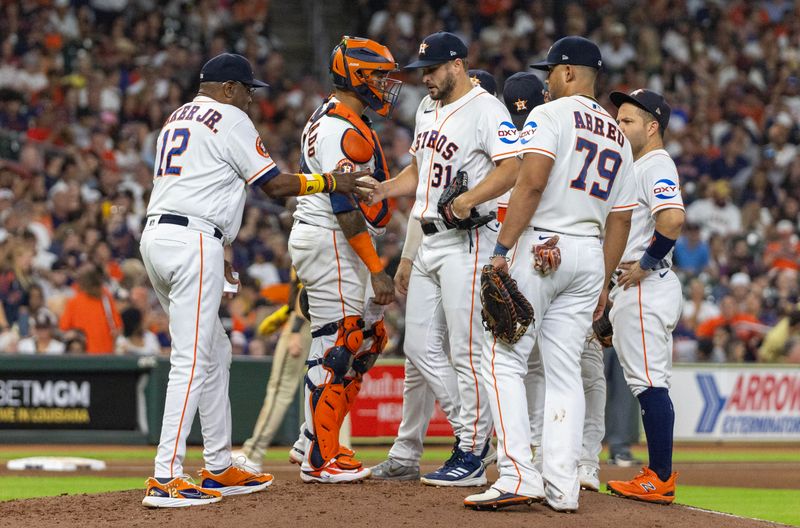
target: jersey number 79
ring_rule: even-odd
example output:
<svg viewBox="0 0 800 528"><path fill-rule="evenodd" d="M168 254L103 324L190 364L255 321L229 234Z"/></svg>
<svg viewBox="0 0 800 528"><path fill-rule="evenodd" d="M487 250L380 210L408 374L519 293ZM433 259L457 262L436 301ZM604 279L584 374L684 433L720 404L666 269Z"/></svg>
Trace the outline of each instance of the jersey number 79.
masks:
<svg viewBox="0 0 800 528"><path fill-rule="evenodd" d="M586 157L583 165L578 177L570 182L570 188L584 191L586 190L586 179L588 174L589 168L597 157L596 171L599 176L607 181L606 188L601 188L601 184L597 181L592 184L589 194L594 197L603 201L607 200L610 193L616 176L622 162L621 155L615 150L607 148L601 151L598 157L598 145L593 142L579 136L576 143L576 152L586 152Z"/></svg>

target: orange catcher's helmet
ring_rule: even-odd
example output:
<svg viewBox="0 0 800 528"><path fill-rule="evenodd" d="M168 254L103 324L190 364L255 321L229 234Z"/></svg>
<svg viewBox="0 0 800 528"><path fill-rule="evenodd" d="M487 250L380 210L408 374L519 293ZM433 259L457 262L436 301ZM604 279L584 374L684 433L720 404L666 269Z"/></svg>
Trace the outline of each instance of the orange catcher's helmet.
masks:
<svg viewBox="0 0 800 528"><path fill-rule="evenodd" d="M372 40L364 38L344 36L341 42L332 51L330 69L334 85L338 88L354 92L361 101L382 116L389 116L398 96L403 82L389 77L389 73L398 70L398 66L388 48Z"/></svg>

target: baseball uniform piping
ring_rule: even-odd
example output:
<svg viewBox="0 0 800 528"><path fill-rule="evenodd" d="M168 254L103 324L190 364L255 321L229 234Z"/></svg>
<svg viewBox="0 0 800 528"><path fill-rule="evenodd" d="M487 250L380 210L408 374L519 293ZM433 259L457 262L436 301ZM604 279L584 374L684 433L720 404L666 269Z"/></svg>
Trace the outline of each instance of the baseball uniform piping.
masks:
<svg viewBox="0 0 800 528"><path fill-rule="evenodd" d="M475 384L476 393L476 417L473 426L473 430L472 449L474 450L476 446L477 430L478 423L480 419L480 395L478 378L474 368L473 359L473 321L475 301L475 286L478 266L479 244L479 231L475 229L475 257L472 284L472 298L470 310L469 355L469 362Z"/></svg>
<svg viewBox="0 0 800 528"><path fill-rule="evenodd" d="M653 385L649 375L646 346L645 333L643 319L642 292L641 282L637 286L638 290L638 294L639 316L642 339L642 346L644 357L645 373L650 387L654 386Z"/></svg>
<svg viewBox="0 0 800 528"><path fill-rule="evenodd" d="M333 237L333 243L335 252L337 267L337 276L338 290L341 304L342 308L342 318L346 317L345 310L345 304L342 291L342 278L340 261L336 238L336 231L334 230L332 231Z"/></svg>
<svg viewBox="0 0 800 528"><path fill-rule="evenodd" d="M499 418L501 429L503 433L503 447L504 451L513 464L518 476L518 483L514 491L517 495L522 482L522 478L516 461L509 453L507 447L507 437L504 426L504 422L500 403L500 399L495 372L495 347L497 339L493 336L492 351L492 359L491 364L494 392L495 390Z"/></svg>
<svg viewBox="0 0 800 528"><path fill-rule="evenodd" d="M197 347L199 336L199 329L202 289L204 261L203 248L203 237L202 233L198 233L200 241L200 265L198 299L197 303L196 318L195 338L193 350L193 361L190 376L180 420L178 426L178 431L176 436L173 454L170 464L170 476L174 478L174 473L173 468L180 440L180 436L185 414L186 408L191 390L196 365L197 353Z"/></svg>

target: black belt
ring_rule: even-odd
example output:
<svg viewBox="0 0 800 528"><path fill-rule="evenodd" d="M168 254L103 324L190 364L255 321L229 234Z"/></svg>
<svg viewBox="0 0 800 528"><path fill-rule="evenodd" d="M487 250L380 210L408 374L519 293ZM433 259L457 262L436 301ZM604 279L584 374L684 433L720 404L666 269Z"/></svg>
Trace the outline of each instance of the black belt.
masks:
<svg viewBox="0 0 800 528"><path fill-rule="evenodd" d="M171 224L178 225L186 227L189 225L189 218L180 215L170 214L162 214L159 219L158 224ZM214 228L213 236L218 239L222 240L223 234L219 228L215 227Z"/></svg>
<svg viewBox="0 0 800 528"><path fill-rule="evenodd" d="M599 238L599 235L578 235L566 233L561 232L545 228L541 228L536 226L532 226L534 231L554 233L555 234L567 236L572 237L598 238Z"/></svg>
<svg viewBox="0 0 800 528"><path fill-rule="evenodd" d="M434 222L427 223L421 223L422 230L425 235L430 235L434 234L448 230L453 229L452 227L445 227L444 229L440 229Z"/></svg>

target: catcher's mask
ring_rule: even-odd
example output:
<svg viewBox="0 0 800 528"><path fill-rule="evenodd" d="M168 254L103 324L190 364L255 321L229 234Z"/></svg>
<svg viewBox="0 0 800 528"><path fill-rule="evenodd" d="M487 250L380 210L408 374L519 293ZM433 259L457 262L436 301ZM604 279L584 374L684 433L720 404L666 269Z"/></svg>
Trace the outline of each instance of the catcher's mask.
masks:
<svg viewBox="0 0 800 528"><path fill-rule="evenodd" d="M398 70L398 66L388 48L372 40L363 38L344 36L341 42L333 49L330 67L334 86L354 92L361 101L382 116L389 117L398 97L402 85L401 81L389 77L389 73ZM377 71L379 75L372 75Z"/></svg>

